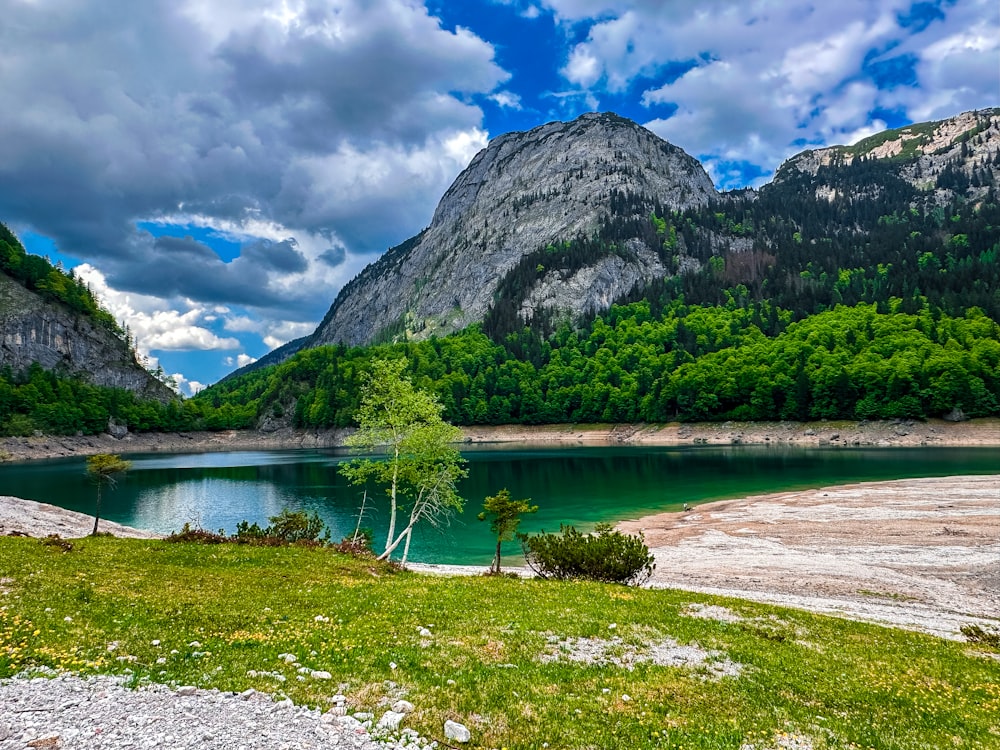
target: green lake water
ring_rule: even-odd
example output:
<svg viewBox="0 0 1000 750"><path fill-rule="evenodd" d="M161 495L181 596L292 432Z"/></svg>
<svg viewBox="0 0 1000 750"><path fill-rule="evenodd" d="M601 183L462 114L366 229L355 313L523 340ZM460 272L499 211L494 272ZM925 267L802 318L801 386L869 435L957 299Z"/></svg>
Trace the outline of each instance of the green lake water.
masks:
<svg viewBox="0 0 1000 750"><path fill-rule="evenodd" d="M475 519L484 497L506 486L515 498L530 497L541 509L522 523L522 531L557 531L561 522L585 529L600 521L618 521L709 500L851 482L968 474L1000 474L1000 451L995 448L814 448L779 446L603 447L538 449L519 446L492 446L463 451L469 462L469 476L460 487L468 508L444 529L422 528L415 534L409 557L415 561L487 565L493 549L487 524ZM285 507L318 512L338 538L353 532L361 499L358 489L346 485L336 471L346 455L335 451L262 451L173 455L145 454L128 456L134 467L105 498L104 519L165 533L178 529L187 522L212 530L233 531L240 520L262 523ZM46 502L92 514L95 491L85 476L85 459L81 458L0 465L0 493ZM383 543L386 526L385 502L376 502L367 509L364 525L375 529L376 547ZM512 542L505 550L514 556L519 548Z"/></svg>

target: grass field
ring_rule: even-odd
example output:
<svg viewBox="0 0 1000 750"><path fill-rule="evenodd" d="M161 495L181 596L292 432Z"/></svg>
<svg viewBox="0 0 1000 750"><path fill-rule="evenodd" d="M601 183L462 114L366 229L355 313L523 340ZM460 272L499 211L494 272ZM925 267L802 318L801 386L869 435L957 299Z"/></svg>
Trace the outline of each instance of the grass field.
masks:
<svg viewBox="0 0 1000 750"><path fill-rule="evenodd" d="M0 538L0 678L37 665L81 673L133 673L134 679L241 691L251 687L325 709L338 691L347 695L351 711L384 711L384 700L404 696L417 707L403 724L439 740L444 719L458 720L473 731L472 748L553 748L779 748L788 736L817 748L875 748L885 750L1000 747L1000 662L976 646L790 610L673 591L647 591L607 585L486 578L443 578L416 575L319 549L205 545L99 538L74 541L71 552L28 538ZM674 643L710 652L701 666L662 666L640 660L650 646ZM569 658L584 651L604 655L603 663L589 664ZM725 619L690 616L700 605L726 608L701 610ZM330 672L332 679L318 679L299 670ZM633 658L632 670L610 663ZM289 652L298 658L293 665L278 657ZM739 675L717 676L723 666Z"/></svg>

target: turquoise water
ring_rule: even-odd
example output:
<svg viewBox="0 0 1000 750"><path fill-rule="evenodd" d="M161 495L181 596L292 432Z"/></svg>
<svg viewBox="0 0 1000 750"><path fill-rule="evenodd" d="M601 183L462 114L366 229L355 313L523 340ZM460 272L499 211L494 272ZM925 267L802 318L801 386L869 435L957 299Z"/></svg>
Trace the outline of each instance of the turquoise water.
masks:
<svg viewBox="0 0 1000 750"><path fill-rule="evenodd" d="M995 448L831 448L772 446L606 447L538 449L520 446L492 446L465 451L470 475L460 487L468 508L444 529L422 528L415 533L410 555L414 561L487 564L494 548L487 525L475 519L484 497L506 486L514 497L530 497L541 509L522 523L523 531L557 531L561 523L587 528L598 522L622 520L708 500L850 482L964 474L1000 474L1000 452ZM361 499L360 492L343 481L335 470L346 454L335 451L262 451L173 455L145 454L128 456L134 467L106 497L103 517L124 524L168 533L188 522L210 530L233 531L241 519L263 524L283 508L319 512L337 539L354 531ZM0 493L52 503L70 509L92 514L95 490L85 476L85 459L81 458L0 465ZM376 546L383 542L387 520L383 501L368 505L364 525L376 530ZM513 542L505 550L515 556L519 548Z"/></svg>

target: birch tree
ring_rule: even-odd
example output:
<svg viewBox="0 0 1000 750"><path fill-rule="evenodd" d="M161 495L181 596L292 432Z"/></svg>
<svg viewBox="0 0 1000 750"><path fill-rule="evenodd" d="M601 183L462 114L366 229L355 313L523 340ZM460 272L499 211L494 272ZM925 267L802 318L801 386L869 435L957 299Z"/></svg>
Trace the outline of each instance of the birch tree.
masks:
<svg viewBox="0 0 1000 750"><path fill-rule="evenodd" d="M457 481L466 475L465 461L454 446L461 438L461 431L441 419L442 407L433 394L417 389L403 373L406 360L373 360L362 390L360 405L355 417L360 429L345 441L349 446L371 455L356 458L342 465L339 471L353 484L364 485L371 481L384 487L389 501L389 523L385 545L379 559L388 559L401 544L405 545L401 562L406 563L413 529L420 521L436 525L446 522L451 513L462 511L463 501L457 490Z"/></svg>

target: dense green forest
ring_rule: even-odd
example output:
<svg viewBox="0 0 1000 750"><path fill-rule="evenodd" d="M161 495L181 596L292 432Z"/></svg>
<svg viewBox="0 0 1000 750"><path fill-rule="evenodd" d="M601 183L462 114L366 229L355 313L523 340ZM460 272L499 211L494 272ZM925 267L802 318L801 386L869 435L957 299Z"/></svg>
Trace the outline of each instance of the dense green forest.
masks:
<svg viewBox="0 0 1000 750"><path fill-rule="evenodd" d="M513 348L533 348L532 356L519 359L506 347L493 342L477 327L440 339L360 348L324 347L303 351L285 363L224 381L194 398L209 407L282 417L289 411L296 427L349 426L365 366L374 357L406 357L413 382L438 394L448 420L460 424L478 424L752 419L771 420L918 418L941 416L957 407L970 416L995 415L1000 407L1000 326L976 308L956 319L926 305L919 313L902 313L902 301L892 300L884 313L872 305L841 306L793 323L793 314L765 303L741 307L733 302L724 307L690 306L677 300L656 316L647 301L615 307L580 330L563 323L551 338L540 339L527 329L510 341ZM759 324L779 332L767 336Z"/></svg>
<svg viewBox="0 0 1000 750"><path fill-rule="evenodd" d="M176 431L202 429L248 428L254 426L255 418L248 409L236 414L232 408L213 409L198 401L175 399L165 403L154 400L141 400L131 391L92 385L77 378L65 377L43 369L36 363L27 372L15 373L8 368L0 369L0 436L30 436L35 430L50 434L96 434L106 431L110 417L136 431Z"/></svg>

